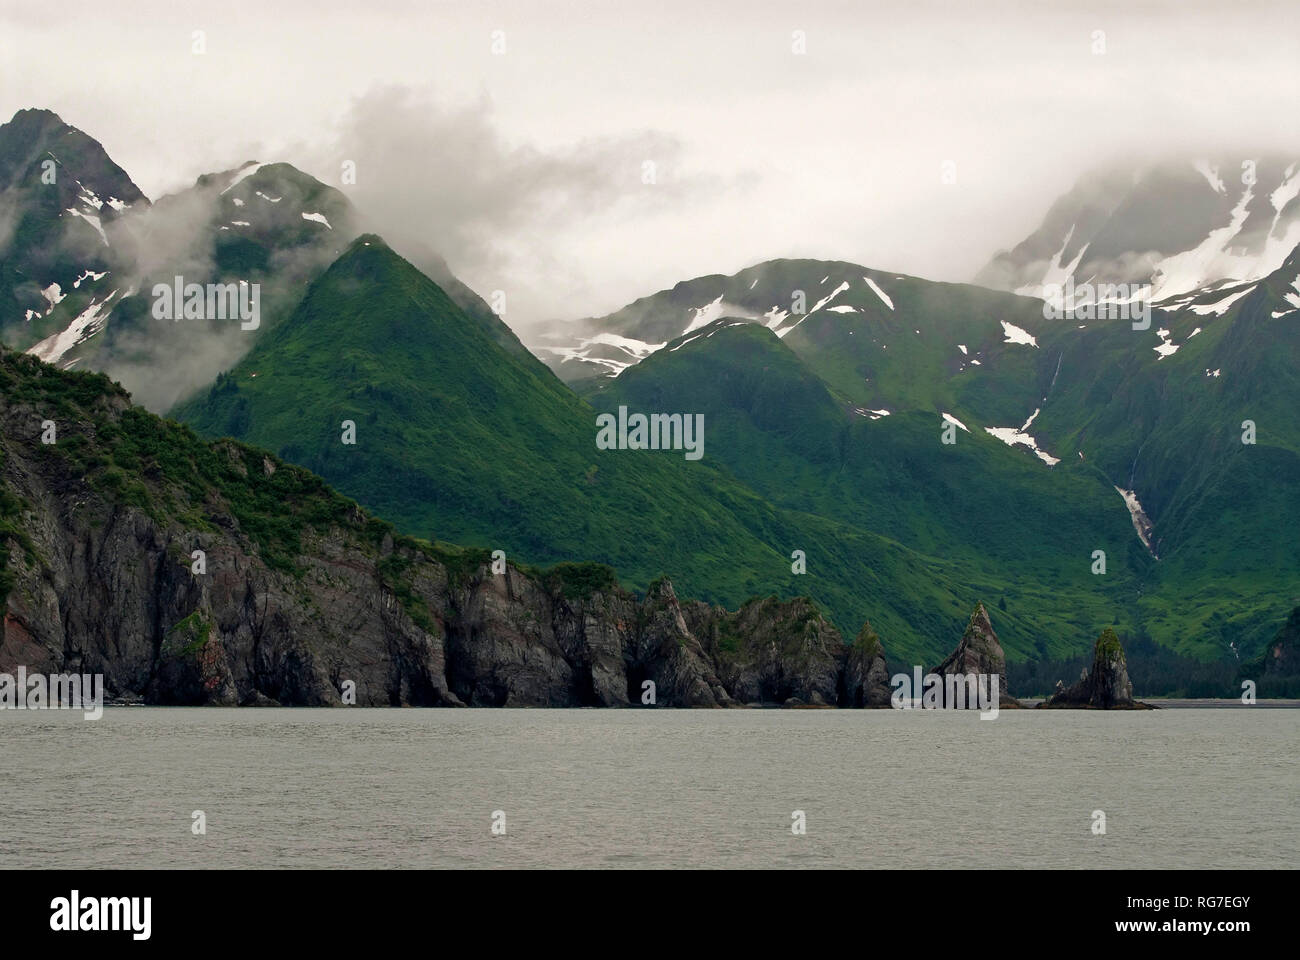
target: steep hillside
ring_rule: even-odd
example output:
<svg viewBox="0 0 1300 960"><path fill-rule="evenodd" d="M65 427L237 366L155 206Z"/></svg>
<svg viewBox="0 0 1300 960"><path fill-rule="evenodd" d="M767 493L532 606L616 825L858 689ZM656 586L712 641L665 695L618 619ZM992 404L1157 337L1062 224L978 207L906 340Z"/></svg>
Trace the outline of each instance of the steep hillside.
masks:
<svg viewBox="0 0 1300 960"><path fill-rule="evenodd" d="M643 300L605 319L619 337L652 347L608 375L574 383L597 407L678 405L707 413L713 451L736 476L776 504L886 536L910 550L960 563L968 582L979 582L1046 605L1081 551L1106 550L1106 579L1086 575L1076 588L1115 605L1114 622L1143 626L1159 642L1214 661L1256 653L1276 629L1296 588L1300 557L1289 531L1300 499L1296 405L1300 400L1295 317L1300 316L1300 253L1264 279L1197 290L1159 305L1146 319L1084 309L1057 317L1039 299L867 270L849 263L775 260L730 277L705 277ZM1043 627L1041 609L1006 632L1013 659L1076 642L1075 635ZM960 425L955 446L940 447L935 425L941 417ZM1242 443L1246 420L1256 424L1255 443ZM790 314L778 304L801 301L805 312Z"/></svg>
<svg viewBox="0 0 1300 960"><path fill-rule="evenodd" d="M689 629L670 582L658 580L640 597L627 592L598 564L564 564L545 572L509 564L494 572L487 554L401 536L306 471L231 440L203 443L188 428L131 406L127 394L100 375L61 372L32 358L0 348L0 670L102 672L110 697L173 704L265 704L643 706L652 683L655 706L717 706L780 695L787 687L754 688L733 678L775 668L805 702L835 704L844 690L856 690L858 705L885 699L883 649L854 652L808 602L760 604L760 616L711 611L709 617L732 624L726 659L720 662ZM783 650L773 666L769 643Z"/></svg>
<svg viewBox="0 0 1300 960"><path fill-rule="evenodd" d="M1131 607L1139 597L1139 584L1153 563L1136 538L1122 500L1095 467L1077 460L1054 468L977 430L950 429L951 445L943 442L944 421L938 413L870 411L837 402L828 387L771 331L759 325L722 320L658 352L591 395L597 409L659 409L672 406L701 411L710 427L710 450L734 475L781 508L831 520L839 529L874 534L941 562L948 579L978 586L979 594L1000 599L1003 638L1019 657L1061 655L1089 625ZM1092 553L1101 548L1109 555L1106 576L1092 574ZM890 581L887 592L906 598L918 588L912 581ZM886 608L891 600L872 591L871 608Z"/></svg>

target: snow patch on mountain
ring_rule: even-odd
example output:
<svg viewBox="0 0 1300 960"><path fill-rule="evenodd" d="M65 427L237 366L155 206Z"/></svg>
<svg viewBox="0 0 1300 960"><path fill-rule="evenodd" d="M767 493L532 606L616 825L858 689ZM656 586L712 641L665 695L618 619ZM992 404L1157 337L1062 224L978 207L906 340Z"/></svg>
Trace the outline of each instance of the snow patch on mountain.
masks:
<svg viewBox="0 0 1300 960"><path fill-rule="evenodd" d="M1073 275L1090 244L1085 242L1074 259L1067 265L1062 263L1062 259L1073 237L1077 224L1072 224L1066 233L1060 248L1046 267L1043 275L1037 282L1024 285L1014 291L1019 295L1032 296L1041 296L1043 287L1051 285L1064 286L1067 279Z"/></svg>
<svg viewBox="0 0 1300 960"><path fill-rule="evenodd" d="M234 174L232 178L221 192L222 196L230 190L244 180L253 175L259 170L268 164L262 163L254 162L246 165Z"/></svg>
<svg viewBox="0 0 1300 960"><path fill-rule="evenodd" d="M105 308L118 292L114 290L102 301L92 300L91 304L69 324L66 329L39 342L29 349L28 353L47 363L55 363L74 347L84 342L99 332L107 319Z"/></svg>
<svg viewBox="0 0 1300 960"><path fill-rule="evenodd" d="M863 407L854 407L854 413L860 416L866 417L874 421L892 414L888 409L873 410Z"/></svg>
<svg viewBox="0 0 1300 960"><path fill-rule="evenodd" d="M751 320L758 319L746 308L724 301L725 294L720 294L716 299L702 306L695 308L691 319L683 330L682 336L712 323L724 316L736 316Z"/></svg>
<svg viewBox="0 0 1300 960"><path fill-rule="evenodd" d="M1166 258L1160 262L1153 274L1151 300L1158 300L1199 288L1216 279L1231 277L1247 280L1257 278L1253 272L1261 268L1257 259L1232 253L1231 240L1239 234L1248 216L1248 208L1253 196L1253 185L1247 185L1231 214L1227 225L1209 232L1203 241L1195 248Z"/></svg>
<svg viewBox="0 0 1300 960"><path fill-rule="evenodd" d="M681 343L671 348L670 352L674 352L691 343L695 342L700 339L706 339L710 338L721 329L726 329L735 326L745 325L751 321L745 320L736 320L729 323L719 324L706 332L702 331L693 336L683 340Z"/></svg>
<svg viewBox="0 0 1300 960"><path fill-rule="evenodd" d="M1029 447L1036 456L1049 466L1053 466L1061 462L1059 458L1054 457L1039 447L1034 437L1025 431L1032 423L1040 411L1036 409L1034 413L1020 429L1009 427L985 427L985 431L1009 446L1022 445Z"/></svg>
<svg viewBox="0 0 1300 960"><path fill-rule="evenodd" d="M788 311L773 306L767 313L763 315L767 327L774 330L778 328L780 324L788 315Z"/></svg>
<svg viewBox="0 0 1300 960"><path fill-rule="evenodd" d="M88 223L96 230L105 246L109 246L109 242L99 217L92 214L87 214L75 208L68 208L67 212L85 220Z"/></svg>
<svg viewBox="0 0 1300 960"><path fill-rule="evenodd" d="M594 344L601 344L616 347L625 351L639 360L664 347L666 343L651 344L646 342L610 333L601 333L581 342L583 346Z"/></svg>
<svg viewBox="0 0 1300 960"><path fill-rule="evenodd" d="M804 314L793 324L777 331L777 336L783 338L792 330L809 317L816 313L824 307L833 299L841 293L849 289L849 282L843 281L831 293L817 302L810 311Z"/></svg>
<svg viewBox="0 0 1300 960"><path fill-rule="evenodd" d="M1179 294L1205 295L1214 284L1233 286L1263 279L1281 266L1300 243L1300 163L1259 162L1260 179L1250 184L1228 175L1229 167L1202 160L1134 169L1130 189L1152 191L1147 196L1125 195L1117 180L1103 187L1095 178L1059 200L1082 213L1090 211L1091 222L1079 218L1061 235L1057 232L1067 221L1055 221L1050 228L1046 224L1030 238L1034 241L1010 253L999 253L987 270L993 285L1022 295L1044 297L1046 286L1064 286L1068 278L1076 283L1150 285L1146 300L1172 303ZM1146 240L1140 249L1118 250L1113 247L1117 237L1138 227L1138 218L1166 213L1174 221L1191 203L1199 211L1190 215L1208 218L1200 229L1200 240L1173 229L1168 245ZM1202 189L1178 174L1178 167L1185 163L1196 171L1216 199L1207 205L1187 191ZM1050 236L1059 247L1049 260L1037 256L1034 251L1051 248L1044 241ZM1080 246L1074 257L1066 264L1066 255L1073 245ZM1108 251L1094 254L1098 242ZM1081 237L1082 228L1092 232Z"/></svg>
<svg viewBox="0 0 1300 960"><path fill-rule="evenodd" d="M1017 344L1031 345L1037 347L1036 338L1025 330L1004 320L1001 323L1004 333L1006 339L1002 342Z"/></svg>
<svg viewBox="0 0 1300 960"><path fill-rule="evenodd" d="M301 216L303 220L317 222L322 224L332 230L332 227L325 216L317 212L302 212Z"/></svg>
<svg viewBox="0 0 1300 960"><path fill-rule="evenodd" d="M892 312L895 308L892 299L869 277L864 276L864 279L871 289Z"/></svg>
<svg viewBox="0 0 1300 960"><path fill-rule="evenodd" d="M1252 285L1232 293L1220 300L1210 304L1193 304L1188 307L1191 311L1200 315L1212 315L1221 316L1239 299L1254 290L1256 286Z"/></svg>
<svg viewBox="0 0 1300 960"><path fill-rule="evenodd" d="M1121 496L1130 513L1134 528L1140 540L1152 556L1158 558L1152 539L1153 525L1139 501L1135 491L1115 486L1114 488Z"/></svg>
<svg viewBox="0 0 1300 960"><path fill-rule="evenodd" d="M1222 194L1226 193L1226 188L1223 180L1219 177L1218 168L1212 165L1206 160L1198 160L1193 163L1193 167L1204 176L1208 183L1216 193Z"/></svg>

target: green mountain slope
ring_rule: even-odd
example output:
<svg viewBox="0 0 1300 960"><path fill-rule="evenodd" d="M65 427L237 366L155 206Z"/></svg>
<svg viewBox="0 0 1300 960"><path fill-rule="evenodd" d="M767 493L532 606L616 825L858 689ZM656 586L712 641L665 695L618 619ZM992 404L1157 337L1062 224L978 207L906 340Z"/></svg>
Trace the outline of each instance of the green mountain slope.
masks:
<svg viewBox="0 0 1300 960"><path fill-rule="evenodd" d="M999 590L1002 580L969 581L969 571L947 559L928 556L874 530L855 528L787 497L780 510L743 483L710 450L716 428L706 419L705 459L688 462L680 451L597 450L595 410L568 390L538 361L506 352L430 281L372 236L361 237L309 290L297 311L203 396L175 411L207 436L234 435L308 467L410 533L481 546L536 563L579 558L610 564L633 586L669 571L682 591L734 606L757 594L810 595L825 605L838 625L860 624L867 614L901 657L942 654L970 608L972 588ZM807 576L791 572L791 556L798 549L810 558ZM356 445L341 442L346 419L356 425ZM1019 636L1029 637L1037 622L1025 619ZM699 412L675 407L660 412Z"/></svg>
<svg viewBox="0 0 1300 960"><path fill-rule="evenodd" d="M372 235L360 238L309 290L298 310L202 397L176 411L206 435L228 434L263 445L319 473L407 531L498 549L536 561L583 558L610 563L643 584L680 558L687 580L714 596L743 588L747 568L779 566L780 557L763 537L780 525L771 507L707 464L686 462L679 452L597 451L595 413L531 357L506 352L481 324L469 319L440 288ZM356 423L356 446L341 443L344 420Z"/></svg>
<svg viewBox="0 0 1300 960"><path fill-rule="evenodd" d="M1126 321L1096 322L1077 334L1051 330L1042 342L1048 356L1058 356L1059 374L1036 425L1065 459L1084 455L1118 485L1136 491L1153 525L1153 540L1161 559L1151 570L1142 601L1153 637L1205 653L1230 649L1252 656L1272 636L1300 591L1300 496L1300 420L1294 415L1300 398L1300 309L1286 297L1295 297L1300 257L1294 253L1282 269L1261 283L1244 285L1240 296L1219 313L1190 302L1173 312L1156 311L1149 331L1134 331ZM1255 423L1255 444L1242 443L1246 420ZM1196 299L1223 302L1222 293Z"/></svg>
<svg viewBox="0 0 1300 960"><path fill-rule="evenodd" d="M1076 460L1053 469L981 432L951 431L956 443L943 444L940 412L910 411L884 416L842 404L781 339L761 325L721 320L673 343L606 384L590 398L597 409L690 409L705 413L711 453L739 478L777 506L833 521L841 532L881 535L922 555L941 559L947 582L979 586L979 595L1001 604L1004 642L1020 657L1059 655L1074 648L1079 630L1102 619L1123 620L1139 595L1138 582L1153 563L1139 544L1120 499L1096 468ZM1106 576L1092 574L1092 553L1101 548L1108 556ZM904 596L918 587L913 581L892 583L892 591ZM824 560L809 556L810 568Z"/></svg>
<svg viewBox="0 0 1300 960"><path fill-rule="evenodd" d="M697 404L711 414L713 450L739 478L773 501L880 533L920 553L996 565L1004 581L1052 593L1087 541L1108 554L1108 582L1079 589L1122 599L1116 620L1143 625L1158 642L1209 660L1252 654L1274 633L1300 588L1300 555L1294 535L1300 481L1296 318L1300 316L1300 252L1263 282L1215 285L1159 305L1142 331L1126 319L1048 318L1041 300L964 285L937 283L834 261L770 261L729 277L709 276L686 282L586 325L586 339L551 364L567 377L613 366L573 385L600 407L620 402ZM949 471L932 424L947 413L971 430L957 435L988 459ZM995 539L968 535L992 516L1006 524ZM1257 423L1257 444L1240 442L1246 419ZM1013 658L1028 646L1013 630L1008 645ZM845 427L845 410L861 422Z"/></svg>

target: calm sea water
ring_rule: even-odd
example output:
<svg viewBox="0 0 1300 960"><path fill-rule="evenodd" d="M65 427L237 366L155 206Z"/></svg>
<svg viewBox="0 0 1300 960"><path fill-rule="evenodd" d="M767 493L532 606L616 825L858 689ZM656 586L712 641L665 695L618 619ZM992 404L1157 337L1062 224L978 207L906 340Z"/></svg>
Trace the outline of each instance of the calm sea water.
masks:
<svg viewBox="0 0 1300 960"><path fill-rule="evenodd" d="M1149 713L1006 712L991 722L972 714L914 711L287 710L108 708L99 722L60 712L0 712L0 863L5 867L1138 867L1295 867L1300 860L1300 712L1284 709L1163 710ZM1093 810L1106 812L1106 835L1091 834ZM794 810L806 814L807 835L791 835ZM195 809L206 813L207 835L190 831ZM493 811L505 812L505 836L491 834Z"/></svg>

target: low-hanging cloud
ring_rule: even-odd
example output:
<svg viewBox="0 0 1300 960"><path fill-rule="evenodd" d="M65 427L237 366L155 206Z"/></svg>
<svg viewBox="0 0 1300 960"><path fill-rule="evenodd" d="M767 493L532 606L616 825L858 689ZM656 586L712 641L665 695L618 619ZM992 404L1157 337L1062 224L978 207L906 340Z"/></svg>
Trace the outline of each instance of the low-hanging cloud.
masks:
<svg viewBox="0 0 1300 960"><path fill-rule="evenodd" d="M585 140L557 149L509 143L494 124L490 100L485 97L470 105L450 106L406 87L383 87L356 98L342 120L333 146L326 152L312 151L319 177L338 183L345 162L355 164L355 184L343 185L366 225L402 252L434 251L446 259L454 273L484 296L503 288L514 307L507 320L515 326L558 315L572 315L575 288L585 286L584 267L560 254L553 241L556 234L580 231L586 223L628 222L687 203L722 186L715 178L683 173L681 142L657 131Z"/></svg>

